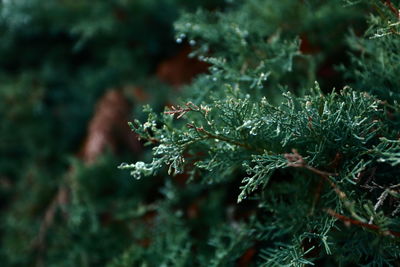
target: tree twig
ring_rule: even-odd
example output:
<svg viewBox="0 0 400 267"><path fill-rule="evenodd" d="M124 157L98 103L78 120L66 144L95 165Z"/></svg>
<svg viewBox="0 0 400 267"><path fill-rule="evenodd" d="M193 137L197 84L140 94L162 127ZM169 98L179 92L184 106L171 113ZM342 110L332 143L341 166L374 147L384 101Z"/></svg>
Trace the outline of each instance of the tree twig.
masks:
<svg viewBox="0 0 400 267"><path fill-rule="evenodd" d="M400 232L398 232L390 230L383 230L378 226L373 224L365 223L361 221L354 219L348 217L335 212L335 211L331 209L327 209L326 212L333 217L334 217L343 222L347 225L354 225L369 229L375 231L379 232L384 235L389 235L395 237L399 237L400 239Z"/></svg>
<svg viewBox="0 0 400 267"><path fill-rule="evenodd" d="M188 123L187 126L189 128L194 129L198 132L204 134L209 138L211 139L215 139L229 143L230 143L237 146L242 147L248 150L251 150L259 152L263 152L263 150L261 149L250 146L244 143L241 143L223 136L217 135L214 134L206 130L202 127L196 127L195 125Z"/></svg>
<svg viewBox="0 0 400 267"><path fill-rule="evenodd" d="M292 153L288 153L284 154L284 156L288 161L288 166L291 167L303 168L307 169L321 177L326 181L329 183L336 193L341 199L346 199L347 197L345 193L339 189L337 185L330 179L329 180L329 176L336 176L339 174L335 173L331 173L320 170L307 164L307 163L304 159L298 152L295 148L294 150L293 148Z"/></svg>
<svg viewBox="0 0 400 267"><path fill-rule="evenodd" d="M171 106L171 110L163 112L165 113L163 114L171 114L175 115L176 114L178 115L177 118L178 119L184 116L187 112L194 111L199 111L200 109L199 107L191 102L189 102L185 104L186 108L184 108L178 105L177 107Z"/></svg>
<svg viewBox="0 0 400 267"><path fill-rule="evenodd" d="M399 10L395 7L391 1L392 0L383 0L384 4L389 7L389 8L397 17L398 18L400 19L400 14Z"/></svg>
<svg viewBox="0 0 400 267"><path fill-rule="evenodd" d="M46 238L48 230L53 224L57 209L61 206L66 205L68 202L69 196L69 192L67 186L60 186L59 189L53 199L46 211L40 226L39 232L32 245L39 251L37 261L37 266L43 266L43 261L42 254L46 249ZM66 216L65 212L63 216Z"/></svg>
<svg viewBox="0 0 400 267"><path fill-rule="evenodd" d="M328 177L333 176L337 176L337 173L331 173L322 171L307 164L303 157L297 152L294 148L292 151L294 153L288 153L284 155L288 162L288 166L293 167L298 167L307 169L316 174L325 180L332 188L337 195L343 202L344 206L349 210L353 217L360 221L366 221L362 217L357 214L353 209L354 203L348 199L347 195Z"/></svg>

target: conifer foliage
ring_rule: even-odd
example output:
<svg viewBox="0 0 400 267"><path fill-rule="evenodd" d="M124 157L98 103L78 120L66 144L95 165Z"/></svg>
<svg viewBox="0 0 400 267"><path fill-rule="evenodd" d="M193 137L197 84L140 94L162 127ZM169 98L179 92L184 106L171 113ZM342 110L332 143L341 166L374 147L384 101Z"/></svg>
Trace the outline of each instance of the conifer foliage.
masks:
<svg viewBox="0 0 400 267"><path fill-rule="evenodd" d="M396 1L290 1L248 0L229 3L222 11L200 11L183 14L175 24L177 43L187 42L196 48L191 55L209 64L209 72L200 76L184 90L182 99L158 114L147 105L148 121L134 121L130 125L145 143L152 146L152 158L147 161L120 164L120 168L129 170L136 179L156 175L165 177L164 197L157 202L153 228L155 236L144 249L137 243L114 263L128 266L138 262L151 265L163 263L167 266L299 266L309 265L336 266L396 266L400 264L400 182L399 89L400 2ZM184 186L177 181L183 179L187 182Z"/></svg>
<svg viewBox="0 0 400 267"><path fill-rule="evenodd" d="M0 4L0 112L0 266L308 266L400 266L400 0L143 0L77 1L3 0Z"/></svg>

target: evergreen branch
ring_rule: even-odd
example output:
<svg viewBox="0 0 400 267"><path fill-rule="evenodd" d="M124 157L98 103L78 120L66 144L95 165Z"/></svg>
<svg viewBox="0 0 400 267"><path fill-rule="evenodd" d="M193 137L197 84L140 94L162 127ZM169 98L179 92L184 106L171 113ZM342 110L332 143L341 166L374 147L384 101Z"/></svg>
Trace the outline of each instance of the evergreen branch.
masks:
<svg viewBox="0 0 400 267"><path fill-rule="evenodd" d="M304 168L316 174L325 180L333 189L336 194L343 202L345 206L349 211L353 217L360 221L366 221L356 213L354 209L354 202L348 199L347 195L328 177L333 176L337 176L337 173L331 173L320 170L307 164L303 157L298 153L296 149L291 150L294 153L288 153L284 155L288 162L288 167L293 167Z"/></svg>
<svg viewBox="0 0 400 267"><path fill-rule="evenodd" d="M226 142L237 146L242 147L248 150L255 151L262 153L263 151L262 149L256 148L244 143L241 143L236 141L220 135L216 135L206 130L202 127L197 127L194 125L190 123L188 123L187 126L189 128L194 129L198 132L204 134L210 139L214 139Z"/></svg>
<svg viewBox="0 0 400 267"><path fill-rule="evenodd" d="M303 157L300 155L296 149L292 149L292 153L288 153L284 154L284 156L288 161L288 167L291 167L304 168L320 176L321 177L330 184L338 196L342 199L346 199L347 197L345 193L339 189L337 185L330 179L327 177L332 176L336 176L339 174L335 173L331 173L323 171L320 170L307 164Z"/></svg>
<svg viewBox="0 0 400 267"><path fill-rule="evenodd" d="M373 209L375 213L380 207L381 207L388 196L391 196L398 199L400 198L400 195L398 190L393 190L399 187L400 187L400 184L398 184L386 187L382 186L379 185L372 181L372 185L363 186L363 187L371 190L376 189L382 189L383 191L378 198L376 203L375 204ZM368 223L372 223L374 219L375 218L372 214ZM398 207L395 207L397 208L392 212L392 216L398 212L396 211Z"/></svg>
<svg viewBox="0 0 400 267"><path fill-rule="evenodd" d="M164 114L178 114L177 119L181 118L183 116L188 112L193 111L200 111L200 108L196 105L191 102L189 102L185 104L186 108L181 107L178 105L177 107L171 106L171 109L173 110L165 111Z"/></svg>
<svg viewBox="0 0 400 267"><path fill-rule="evenodd" d="M379 232L384 235L391 235L391 236L400 238L400 232L398 232L391 230L383 230L378 226L374 224L371 224L367 223L354 219L348 217L335 212L335 211L331 209L327 209L326 212L330 215L345 223L345 225L354 225L369 229L375 231Z"/></svg>
<svg viewBox="0 0 400 267"><path fill-rule="evenodd" d="M140 126L133 124L135 123L129 122L128 121L128 126L130 127L132 131L136 132L138 135L138 140L146 140L152 143L152 144L156 144L160 143L160 140L151 136L146 126L141 130L143 131L138 131L139 127Z"/></svg>

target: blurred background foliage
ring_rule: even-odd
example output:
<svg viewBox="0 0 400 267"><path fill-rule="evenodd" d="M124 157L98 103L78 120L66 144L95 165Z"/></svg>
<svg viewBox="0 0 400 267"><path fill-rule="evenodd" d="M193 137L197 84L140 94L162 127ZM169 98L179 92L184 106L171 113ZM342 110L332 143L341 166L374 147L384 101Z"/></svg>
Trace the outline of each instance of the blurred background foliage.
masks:
<svg viewBox="0 0 400 267"><path fill-rule="evenodd" d="M192 11L199 7L214 9L221 5L221 1L147 0L87 1L30 1L19 0L15 1L3 1L0 5L0 121L0 203L1 238L0 257L2 266L39 265L52 266L89 266L106 263L132 244L136 232L140 232L132 221L146 212L140 203L153 202L159 195L157 179L134 183L128 176L115 168L122 161L132 161L144 156L141 146L127 126L127 121L140 114L136 112L145 102L161 108L178 94L178 87L192 78L198 71L205 70L204 66L186 59L189 48L177 45L173 37L173 23L183 10ZM179 69L174 68L176 64L181 65Z"/></svg>

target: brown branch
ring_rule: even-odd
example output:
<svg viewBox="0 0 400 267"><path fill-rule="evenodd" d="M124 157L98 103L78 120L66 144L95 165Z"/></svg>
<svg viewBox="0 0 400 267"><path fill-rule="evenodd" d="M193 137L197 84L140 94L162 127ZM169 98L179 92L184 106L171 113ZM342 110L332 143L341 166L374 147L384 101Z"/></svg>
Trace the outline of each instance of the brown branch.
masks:
<svg viewBox="0 0 400 267"><path fill-rule="evenodd" d="M326 212L330 215L345 223L345 225L354 225L369 229L375 231L379 232L384 235L390 235L394 237L399 237L400 239L400 232L398 232L390 230L382 230L379 226L372 224L362 222L337 213L331 209L327 209Z"/></svg>
<svg viewBox="0 0 400 267"><path fill-rule="evenodd" d="M347 199L347 197L345 193L339 189L337 185L330 179L329 180L329 176L336 176L339 174L335 173L331 173L320 170L311 166L307 164L303 157L300 155L296 149L292 149L292 153L288 153L284 154L284 156L288 161L288 165L286 166L292 167L303 168L307 169L321 177L331 185L337 195L342 199Z"/></svg>
<svg viewBox="0 0 400 267"><path fill-rule="evenodd" d="M177 107L171 106L171 110L163 112L165 113L163 114L174 114L172 115L178 114L177 119L181 118L183 116L188 112L193 111L199 111L200 109L199 107L191 102L189 102L185 104L186 108L181 107L178 105Z"/></svg>
<svg viewBox="0 0 400 267"><path fill-rule="evenodd" d="M397 9L393 4L391 1L392 0L383 0L383 2L386 6L390 7L389 8L392 12L393 13L397 16L396 17L400 19L400 13L398 9L397 11Z"/></svg>
<svg viewBox="0 0 400 267"><path fill-rule="evenodd" d="M59 187L59 188L55 196L46 210L45 214L41 223L39 231L37 237L33 241L32 246L38 250L37 258L36 262L36 266L43 266L43 253L46 249L47 245L46 238L48 230L53 224L56 213L58 208L63 206L67 204L69 200L69 189L63 185ZM64 211L63 214L65 218L67 215Z"/></svg>
<svg viewBox="0 0 400 267"><path fill-rule="evenodd" d="M177 105L178 109L177 109L173 106L172 105L172 110L168 111L165 111L164 114L178 114L177 119L178 119L185 115L188 112L193 110L189 108L181 108L178 106Z"/></svg>
<svg viewBox="0 0 400 267"><path fill-rule="evenodd" d="M248 150L251 150L259 152L263 152L263 150L258 148L253 147L246 144L242 143L236 141L223 136L217 135L215 135L209 132L202 127L197 127L192 124L188 123L187 126L188 128L195 129L197 132L205 134L207 137L211 139L215 139L229 143L230 143L237 146L242 147Z"/></svg>
<svg viewBox="0 0 400 267"><path fill-rule="evenodd" d="M57 208L63 205L67 204L69 196L68 189L64 186L60 186L60 187L51 203L46 211L42 222L40 228L39 233L37 239L37 244L40 249L43 249L45 245L45 238L47 231L47 230L53 223L55 215Z"/></svg>

